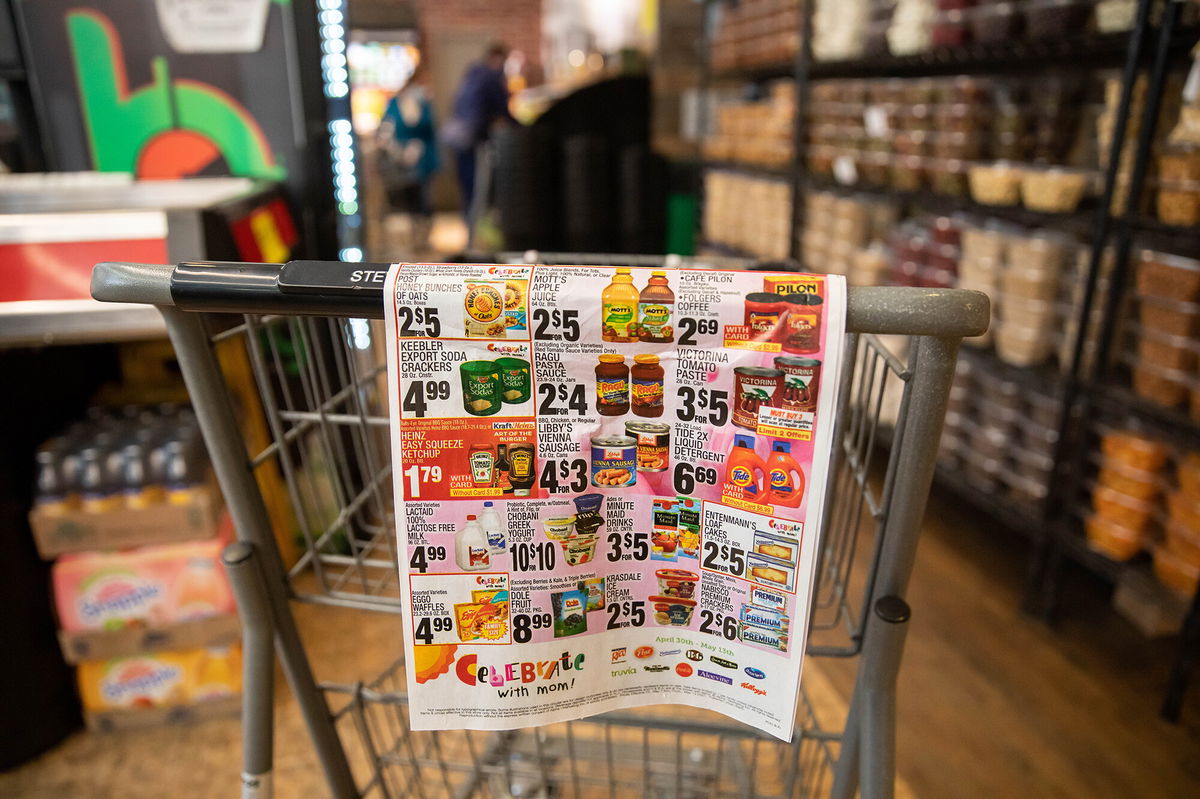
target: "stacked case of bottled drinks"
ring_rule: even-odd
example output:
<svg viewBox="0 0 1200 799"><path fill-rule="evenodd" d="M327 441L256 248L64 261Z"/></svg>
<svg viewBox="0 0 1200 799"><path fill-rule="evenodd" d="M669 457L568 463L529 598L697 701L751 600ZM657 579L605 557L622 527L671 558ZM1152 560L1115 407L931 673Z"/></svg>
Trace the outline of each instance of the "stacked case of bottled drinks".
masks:
<svg viewBox="0 0 1200 799"><path fill-rule="evenodd" d="M36 499L29 518L40 553L53 559L52 582L64 658L77 665L80 694L89 724L102 730L237 712L241 670L238 626L233 596L219 557L232 532L211 480L208 459L191 408L172 404L89 409L86 416L38 450Z"/></svg>

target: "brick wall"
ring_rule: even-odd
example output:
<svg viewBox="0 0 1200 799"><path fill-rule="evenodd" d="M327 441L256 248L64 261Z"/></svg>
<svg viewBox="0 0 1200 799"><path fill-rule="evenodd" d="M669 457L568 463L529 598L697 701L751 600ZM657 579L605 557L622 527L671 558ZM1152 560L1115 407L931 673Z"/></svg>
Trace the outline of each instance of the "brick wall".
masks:
<svg viewBox="0 0 1200 799"><path fill-rule="evenodd" d="M530 62L541 63L541 0L412 0L421 32L426 41L436 41L438 31L477 31L486 33L490 39L503 42L511 48L523 51ZM436 62L437 56L436 51L430 53L431 65Z"/></svg>

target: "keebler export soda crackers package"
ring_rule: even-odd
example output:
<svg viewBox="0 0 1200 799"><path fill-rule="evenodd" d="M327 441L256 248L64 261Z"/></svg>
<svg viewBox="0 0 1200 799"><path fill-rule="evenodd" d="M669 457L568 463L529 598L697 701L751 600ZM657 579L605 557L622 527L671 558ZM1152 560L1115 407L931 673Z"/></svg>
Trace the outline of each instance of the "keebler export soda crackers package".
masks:
<svg viewBox="0 0 1200 799"><path fill-rule="evenodd" d="M64 632L116 630L131 626L161 626L236 612L234 598L219 557L229 537L224 529L218 537L206 540L141 547L123 551L71 554L60 557L51 569L60 627Z"/></svg>
<svg viewBox="0 0 1200 799"><path fill-rule="evenodd" d="M240 694L242 687L242 655L240 645L225 648L188 650L179 652L148 653L127 657L101 661L85 661L79 664L77 677L84 708L90 712L136 707L168 707L193 704L202 701Z"/></svg>

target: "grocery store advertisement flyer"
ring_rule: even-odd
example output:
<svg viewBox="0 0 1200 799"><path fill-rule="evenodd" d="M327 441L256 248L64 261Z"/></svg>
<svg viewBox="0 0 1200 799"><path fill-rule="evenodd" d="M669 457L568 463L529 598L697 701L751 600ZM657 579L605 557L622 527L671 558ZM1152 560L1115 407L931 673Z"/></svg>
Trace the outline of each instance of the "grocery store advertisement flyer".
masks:
<svg viewBox="0 0 1200 799"><path fill-rule="evenodd" d="M790 273L609 267L401 264L390 267L385 291L389 394L400 577L411 725L413 729L509 729L569 720L616 709L655 704L680 704L715 710L785 740L791 739L815 573L845 330L845 284L841 277Z"/></svg>

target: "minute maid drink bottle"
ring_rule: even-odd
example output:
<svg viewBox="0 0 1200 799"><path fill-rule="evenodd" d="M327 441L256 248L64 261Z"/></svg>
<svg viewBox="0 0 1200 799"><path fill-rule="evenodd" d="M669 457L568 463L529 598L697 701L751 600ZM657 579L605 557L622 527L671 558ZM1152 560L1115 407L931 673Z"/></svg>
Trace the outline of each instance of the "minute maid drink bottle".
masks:
<svg viewBox="0 0 1200 799"><path fill-rule="evenodd" d="M772 446L772 452L766 462L768 482L769 501L773 504L789 507L798 507L803 499L805 482L803 473L800 466L790 454L791 444L785 441L775 441Z"/></svg>
<svg viewBox="0 0 1200 799"><path fill-rule="evenodd" d="M754 501L765 501L769 486L766 463L755 452L755 442L753 436L745 434L736 434L734 446L727 457L726 465L724 493L736 497L740 495Z"/></svg>

